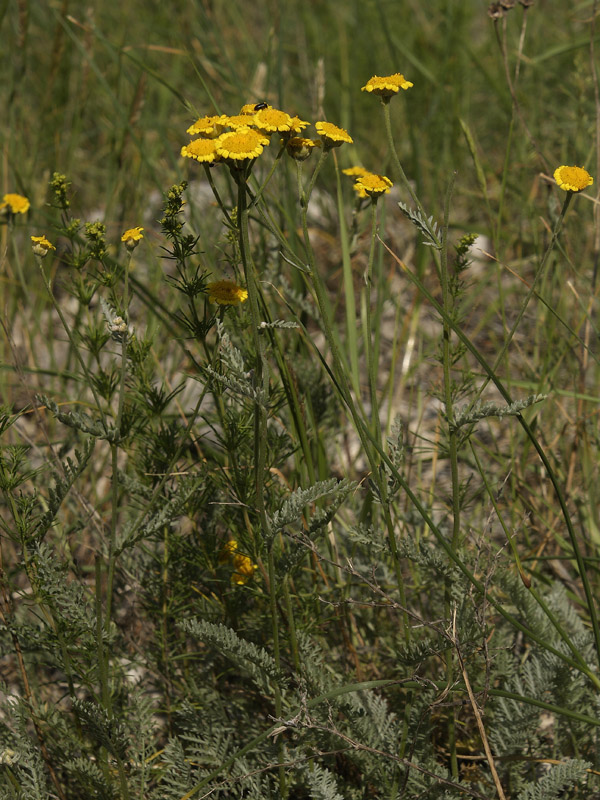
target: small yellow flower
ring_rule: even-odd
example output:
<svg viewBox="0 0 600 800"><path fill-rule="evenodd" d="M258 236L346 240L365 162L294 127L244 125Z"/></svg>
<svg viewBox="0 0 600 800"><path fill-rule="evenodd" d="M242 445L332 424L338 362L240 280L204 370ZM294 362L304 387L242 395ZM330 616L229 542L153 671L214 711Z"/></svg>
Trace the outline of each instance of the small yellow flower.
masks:
<svg viewBox="0 0 600 800"><path fill-rule="evenodd" d="M207 284L209 302L221 305L236 305L245 302L248 296L247 290L232 281L224 280Z"/></svg>
<svg viewBox="0 0 600 800"><path fill-rule="evenodd" d="M290 131L293 122L292 118L285 112L268 106L257 111L253 118L256 126L262 133L267 133Z"/></svg>
<svg viewBox="0 0 600 800"><path fill-rule="evenodd" d="M364 91L378 95L385 98L389 98L398 93L399 89L406 90L414 85L413 83L405 79L401 73L396 73L392 75L383 77L377 76L370 78L365 86L361 87L361 91Z"/></svg>
<svg viewBox="0 0 600 800"><path fill-rule="evenodd" d="M310 155L313 148L321 145L321 141L315 141L309 138L294 136L287 140L286 143L282 138L282 145L285 143L287 153L293 158L298 161L305 161Z"/></svg>
<svg viewBox="0 0 600 800"><path fill-rule="evenodd" d="M225 121L227 118L223 115L213 115L211 116L205 116L200 118L191 126L186 131L191 135L197 135L214 138L221 134L225 126Z"/></svg>
<svg viewBox="0 0 600 800"><path fill-rule="evenodd" d="M28 199L20 194L12 193L8 193L3 196L3 200L0 204L0 211L4 211L5 213L18 214L24 214L30 209L30 203Z"/></svg>
<svg viewBox="0 0 600 800"><path fill-rule="evenodd" d="M593 184L593 178L583 167L571 166L559 166L554 173L554 178L559 188L569 192L579 192Z"/></svg>
<svg viewBox="0 0 600 800"><path fill-rule="evenodd" d="M182 147L180 153L182 156L194 159L200 162L209 163L219 159L216 150L216 139L208 138L193 139L189 144Z"/></svg>
<svg viewBox="0 0 600 800"><path fill-rule="evenodd" d="M347 168L342 171L345 175L358 178L367 175L372 174L367 170L363 167L359 166L352 166L354 167Z"/></svg>
<svg viewBox="0 0 600 800"><path fill-rule="evenodd" d="M254 116L254 115L258 109L256 107L257 103L247 103L242 106L239 113L241 115Z"/></svg>
<svg viewBox="0 0 600 800"><path fill-rule="evenodd" d="M33 253L43 259L46 256L50 250L56 250L56 247L43 235L41 236L31 236L32 247Z"/></svg>
<svg viewBox="0 0 600 800"><path fill-rule="evenodd" d="M231 539L224 545L219 555L219 563L224 563L231 560L234 554L236 553L238 544L236 539Z"/></svg>
<svg viewBox="0 0 600 800"><path fill-rule="evenodd" d="M269 139L258 131L248 127L222 134L216 142L216 152L223 158L237 161L241 161L253 159L259 156L263 152L263 147L269 143Z"/></svg>
<svg viewBox="0 0 600 800"><path fill-rule="evenodd" d="M357 191L360 196L364 196L360 192L361 189L369 196L375 199L383 194L388 193L393 185L392 181L385 176L369 173L358 178L356 182Z"/></svg>
<svg viewBox="0 0 600 800"><path fill-rule="evenodd" d="M143 233L144 227L134 227L136 228L129 229L124 232L120 240L125 243L126 248L130 251L132 251L136 248L138 244L144 237Z"/></svg>
<svg viewBox="0 0 600 800"><path fill-rule="evenodd" d="M322 140L323 144L326 149L330 149L333 147L338 147L345 143L353 143L353 140L345 130L331 123L323 121L319 121L315 123L315 127Z"/></svg>
<svg viewBox="0 0 600 800"><path fill-rule="evenodd" d="M249 557L240 553L235 553L233 556L233 561L234 571L231 576L231 581L238 585L244 585L252 578L258 565L254 564Z"/></svg>
<svg viewBox="0 0 600 800"><path fill-rule="evenodd" d="M297 116L291 117L292 121L290 128L290 132L294 134L298 134L302 132L305 128L309 127L310 123L301 119Z"/></svg>
<svg viewBox="0 0 600 800"><path fill-rule="evenodd" d="M256 125L253 115L245 114L238 114L240 115L224 116L223 121L224 126L236 130L249 127L255 127Z"/></svg>

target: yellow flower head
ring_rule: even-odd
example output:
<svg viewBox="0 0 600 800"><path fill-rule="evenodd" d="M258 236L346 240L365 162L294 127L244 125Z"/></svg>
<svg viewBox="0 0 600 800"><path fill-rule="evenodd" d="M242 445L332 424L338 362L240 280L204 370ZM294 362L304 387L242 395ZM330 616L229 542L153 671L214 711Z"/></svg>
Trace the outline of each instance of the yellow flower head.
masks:
<svg viewBox="0 0 600 800"><path fill-rule="evenodd" d="M554 173L554 178L559 188L569 192L579 192L593 184L593 178L583 167L571 166L559 166Z"/></svg>
<svg viewBox="0 0 600 800"><path fill-rule="evenodd" d="M191 126L186 131L191 135L197 135L214 138L221 134L225 126L225 121L227 118L223 115L213 115L211 116L205 116L200 118Z"/></svg>
<svg viewBox="0 0 600 800"><path fill-rule="evenodd" d="M231 560L236 552L238 543L236 539L231 539L224 545L219 555L219 563L224 563Z"/></svg>
<svg viewBox="0 0 600 800"><path fill-rule="evenodd" d="M354 166L349 168L342 170L343 174L352 177L358 178L366 175L373 174L363 167L359 166Z"/></svg>
<svg viewBox="0 0 600 800"><path fill-rule="evenodd" d="M361 197L361 189L367 195L375 199L383 194L388 193L393 185L392 181L385 176L369 173L358 178L356 182L357 191Z"/></svg>
<svg viewBox="0 0 600 800"><path fill-rule="evenodd" d="M263 147L269 143L269 139L261 133L248 127L222 134L216 142L216 153L223 158L235 161L241 161L253 159L259 156L263 152Z"/></svg>
<svg viewBox="0 0 600 800"><path fill-rule="evenodd" d="M252 127L256 126L253 115L245 114L237 114L239 115L225 116L223 118L223 125L236 131L242 128Z"/></svg>
<svg viewBox="0 0 600 800"><path fill-rule="evenodd" d="M28 199L20 194L12 193L8 193L3 196L3 200L0 204L0 211L4 211L4 213L19 214L24 214L30 209L30 203Z"/></svg>
<svg viewBox="0 0 600 800"><path fill-rule="evenodd" d="M293 122L292 118L285 112L268 106L259 110L255 113L253 118L256 126L262 133L267 133L290 131Z"/></svg>
<svg viewBox="0 0 600 800"><path fill-rule="evenodd" d="M321 141L316 141L309 138L295 136L288 139L285 143L287 153L293 158L298 161L303 161L309 157L313 148L321 145ZM282 144L285 142L282 138Z"/></svg>
<svg viewBox="0 0 600 800"><path fill-rule="evenodd" d="M56 247L43 235L41 236L31 236L32 247L33 253L43 259L46 256L50 250L56 250Z"/></svg>
<svg viewBox="0 0 600 800"><path fill-rule="evenodd" d="M272 108L266 101L261 101L257 103L248 103L243 105L239 113L252 116L261 109Z"/></svg>
<svg viewBox="0 0 600 800"><path fill-rule="evenodd" d="M239 553L235 553L233 559L234 571L231 576L231 581L238 585L244 585L252 578L257 567L248 556Z"/></svg>
<svg viewBox="0 0 600 800"><path fill-rule="evenodd" d="M309 127L310 123L306 121L302 120L297 116L294 116L292 119L292 123L290 127L290 132L293 134L298 134L302 132L305 128Z"/></svg>
<svg viewBox="0 0 600 800"><path fill-rule="evenodd" d="M236 305L245 302L248 296L247 290L232 281L224 280L207 284L209 302L221 305Z"/></svg>
<svg viewBox="0 0 600 800"><path fill-rule="evenodd" d="M345 143L353 143L353 140L345 130L328 122L322 121L315 122L315 127L322 140L323 144L326 149L330 149L333 147L338 147Z"/></svg>
<svg viewBox="0 0 600 800"><path fill-rule="evenodd" d="M370 78L365 86L361 87L361 91L364 91L378 95L385 98L389 98L398 93L400 89L406 90L414 85L413 83L405 79L401 73L396 73L392 75L383 77L377 76Z"/></svg>
<svg viewBox="0 0 600 800"><path fill-rule="evenodd" d="M136 228L129 229L124 232L120 240L125 243L126 248L130 251L134 250L142 239L144 238L143 232L144 228L142 227L134 227Z"/></svg>
<svg viewBox="0 0 600 800"><path fill-rule="evenodd" d="M200 162L209 163L219 159L216 150L216 139L208 138L193 139L189 144L182 147L180 154L185 157L191 158Z"/></svg>

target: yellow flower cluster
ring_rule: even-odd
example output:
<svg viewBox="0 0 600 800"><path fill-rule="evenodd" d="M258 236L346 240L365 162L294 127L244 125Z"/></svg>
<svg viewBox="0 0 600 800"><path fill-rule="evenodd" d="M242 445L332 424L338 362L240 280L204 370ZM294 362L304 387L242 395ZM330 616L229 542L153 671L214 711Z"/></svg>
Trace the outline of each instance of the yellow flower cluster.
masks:
<svg viewBox="0 0 600 800"><path fill-rule="evenodd" d="M181 148L181 155L207 164L223 161L232 165L241 166L260 156L270 141L272 134L280 134L281 144L292 158L301 161L307 158L315 147L322 146L326 149L339 146L345 142L352 143L352 139L345 130L327 122L319 121L315 125L321 141L308 138L301 135L310 123L264 103L250 104L243 105L239 114L230 116L224 115L212 115L199 118L186 131L191 135L197 137Z"/></svg>
<svg viewBox="0 0 600 800"><path fill-rule="evenodd" d="M223 548L219 560L222 562L229 562L233 565L234 570L231 576L231 582L240 585L244 585L252 578L257 567L252 561L250 557L238 551L238 544L236 540L232 539L227 542Z"/></svg>

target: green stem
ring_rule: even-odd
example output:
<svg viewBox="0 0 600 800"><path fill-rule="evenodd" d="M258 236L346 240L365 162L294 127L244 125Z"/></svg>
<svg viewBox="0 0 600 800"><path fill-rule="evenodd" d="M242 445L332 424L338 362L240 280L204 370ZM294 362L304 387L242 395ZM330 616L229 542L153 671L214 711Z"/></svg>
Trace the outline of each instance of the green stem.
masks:
<svg viewBox="0 0 600 800"><path fill-rule="evenodd" d="M238 185L238 210L240 254L244 269L252 323L252 334L256 355L256 385L260 388L258 397L255 402L255 426L254 449L255 481L255 496L263 542L268 546L268 571L270 608L273 642L273 656L278 671L281 666L277 605L276 600L277 590L273 546L265 505L264 480L266 465L267 427L267 412L269 389L268 365L264 349L264 340L259 331L260 321L258 291L254 266L249 242L248 223L247 189L245 177L240 170L236 177ZM275 716L281 717L282 708L281 693L278 685L274 683ZM279 786L281 797L285 797L285 773L282 765L279 770ZM283 761L284 747L283 739L278 740L279 761Z"/></svg>
<svg viewBox="0 0 600 800"><path fill-rule="evenodd" d="M104 427L108 431L107 419L99 397L96 391L92 377L82 357L67 321L58 302L54 296L50 281L44 270L41 258L36 256L36 260L45 286L54 307L59 317L84 374L86 377L86 383L90 388L94 397L97 409L101 416Z"/></svg>
<svg viewBox="0 0 600 800"><path fill-rule="evenodd" d="M306 251L309 262L310 276L321 315L322 327L332 356L332 372L337 388L351 415L357 433L360 439L371 470L371 476L377 487L393 560L397 583L402 605L405 606L405 589L401 572L395 532L388 501L387 476L381 472L378 458L364 430L362 420L358 412L348 384L348 372L345 368L334 334L328 310L329 306L324 283L316 266L314 255L310 242L307 218L308 205L303 205L301 211L302 224ZM410 638L410 629L407 616L405 616L404 634L407 642ZM381 446L380 439L377 443Z"/></svg>
<svg viewBox="0 0 600 800"><path fill-rule="evenodd" d="M389 98L382 98L385 126L388 144L394 165L398 173L405 188L408 192L417 208L424 220L428 219L427 218L425 211L419 199L413 189L404 171L398 156L395 146L391 123ZM437 237L433 236L436 247L440 247L440 243Z"/></svg>
<svg viewBox="0 0 600 800"><path fill-rule="evenodd" d="M111 622L113 589L116 557L115 551L116 547L117 527L119 514L119 482L117 478L119 446L121 441L121 430L124 406L127 363L127 345L129 337L129 331L127 329L121 333L121 362L117 414L115 424L116 440L111 443L112 480L111 493L111 520L109 544L106 594L105 629L108 634ZM127 323L128 317L129 293L129 274L131 265L132 251L129 251L125 266L123 295L122 300L123 318Z"/></svg>
<svg viewBox="0 0 600 800"><path fill-rule="evenodd" d="M560 214L555 224L551 240L547 248L527 294L523 300L517 316L491 369L495 373L502 362L516 331L537 288L544 274L550 255L553 250L559 234L562 228L563 221L572 197L572 192L567 192ZM471 404L471 408L488 385L490 378L488 378L482 385Z"/></svg>
<svg viewBox="0 0 600 800"><path fill-rule="evenodd" d="M461 508L458 463L458 433L454 424L452 379L451 372L452 356L451 329L449 321L452 317L454 298L450 295L448 257L448 229L450 200L454 182L454 175L446 193L439 274L441 279L442 305L445 313L443 319L442 357L445 413L448 430L448 443L451 472L453 528L451 546L454 551L458 551L460 536L460 516ZM448 721L448 745L450 750L452 775L456 779L459 773L456 746L455 715L454 708L450 707ZM454 680L454 649L449 647L446 653L446 674L449 688ZM451 580L445 579L445 615L448 620L451 616Z"/></svg>
<svg viewBox="0 0 600 800"><path fill-rule="evenodd" d="M30 292L27 286L24 275L21 260L20 253L14 233L14 228L13 215L9 213L8 220L8 227L15 266L16 264L17 275L23 291L23 298L26 302Z"/></svg>
<svg viewBox="0 0 600 800"><path fill-rule="evenodd" d="M373 277L373 268L378 230L377 209L376 197L371 200L371 241L367 269L365 275L365 324L363 334L369 381L371 408L371 423L374 437L381 442L381 427L379 415L379 406L377 394L377 366L373 351L372 338L373 334L372 327L371 292Z"/></svg>

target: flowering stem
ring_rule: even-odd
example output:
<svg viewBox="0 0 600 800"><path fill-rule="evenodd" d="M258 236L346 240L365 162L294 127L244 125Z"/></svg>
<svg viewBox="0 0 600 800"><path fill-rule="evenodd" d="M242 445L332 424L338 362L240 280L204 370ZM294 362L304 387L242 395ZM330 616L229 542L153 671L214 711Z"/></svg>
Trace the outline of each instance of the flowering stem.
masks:
<svg viewBox="0 0 600 800"><path fill-rule="evenodd" d="M25 301L30 293L26 283L23 272L19 249L17 246L16 240L14 234L14 227L12 219L13 214L9 214L8 221L8 227L10 235L13 254L18 278L22 288Z"/></svg>
<svg viewBox="0 0 600 800"><path fill-rule="evenodd" d="M273 655L277 670L280 670L280 654L274 556L269 524L267 518L265 504L264 478L266 463L267 425L267 409L269 385L268 367L264 350L264 340L259 331L260 322L258 296L254 264L252 259L248 231L248 211L246 194L247 190L245 178L241 173L237 175L238 191L238 215L240 254L244 269L252 323L252 335L256 353L256 384L259 388L259 395L255 402L255 450L254 454L255 474L255 495L263 542L269 543L268 558L268 569L270 608L273 640ZM280 718L282 709L281 693L278 685L274 683L275 715ZM285 796L285 777L284 768L280 767L279 773L280 795ZM279 740L279 761L283 761L283 741Z"/></svg>
<svg viewBox="0 0 600 800"><path fill-rule="evenodd" d="M348 384L348 371L345 369L332 327L328 310L329 306L323 281L316 266L314 254L310 245L307 217L308 205L303 205L301 215L305 246L309 262L310 275L321 315L323 330L331 353L333 377L341 397L349 411L371 470L371 477L377 487L390 545L400 599L402 607L406 608L404 583L401 572L396 539L388 498L387 476L380 471L379 456L382 451L381 438L375 438L371 432L372 444L367 433L367 427L358 412ZM408 624L408 616L404 612L404 632L406 641L410 641L410 628Z"/></svg>
<svg viewBox="0 0 600 800"><path fill-rule="evenodd" d="M338 206L338 212L340 224L340 239L342 250L342 259L346 322L346 333L349 356L349 363L352 382L352 387L356 397L360 398L359 358L356 326L356 308L354 282L350 252L349 239L344 214L344 204L339 171L336 160L336 171Z"/></svg>
<svg viewBox="0 0 600 800"><path fill-rule="evenodd" d="M213 179L211 168L204 162L203 165L207 179L216 201L227 222L231 226L233 226L232 220L228 211L224 204Z"/></svg>
<svg viewBox="0 0 600 800"><path fill-rule="evenodd" d="M425 211L420 201L409 182L400 161L395 147L391 124L390 109L389 99L382 98L385 126L388 143L394 164L404 186L410 195L413 201L424 220L428 219L427 218ZM437 246L440 247L440 243L436 236L432 236Z"/></svg>
<svg viewBox="0 0 600 800"><path fill-rule="evenodd" d="M381 428L379 416L379 408L376 383L377 377L376 363L373 352L372 341L371 289L373 274L373 267L378 228L377 219L377 202L374 197L371 201L371 218L372 228L370 249L367 268L365 275L365 323L363 334L369 381L371 408L371 426L376 440L381 441Z"/></svg>
<svg viewBox="0 0 600 800"><path fill-rule="evenodd" d="M306 207L307 207L311 197L317 177L321 170L324 164L327 157L329 151L324 147L321 153L318 161L310 181L308 189L305 194L306 200Z"/></svg>
<svg viewBox="0 0 600 800"><path fill-rule="evenodd" d="M261 199L263 193L271 179L278 164L282 156L285 149L285 144L280 146L280 148L274 160L270 170L262 184L254 196L252 203L254 205Z"/></svg>
<svg viewBox="0 0 600 800"><path fill-rule="evenodd" d="M36 256L36 260L45 286L54 307L60 319L74 353L75 353L83 372L86 377L86 383L90 388L94 397L97 409L101 416L104 428L108 431L107 424L107 419L95 387L91 374L82 357L72 333L71 329L65 317L59 304L54 296L51 283L44 270L41 257Z"/></svg>
<svg viewBox="0 0 600 800"><path fill-rule="evenodd" d="M111 496L111 522L108 557L106 597L105 630L108 635L111 622L112 600L116 555L115 554L119 503L119 482L117 478L118 466L118 455L121 438L121 430L124 406L127 359L127 344L129 335L128 328L122 332L121 345L121 363L117 415L115 423L116 441L111 442L112 479ZM122 303L121 302L123 319L128 322L129 288L129 275L132 257L132 251L128 251L127 259L124 270L124 283Z"/></svg>
<svg viewBox="0 0 600 800"><path fill-rule="evenodd" d="M567 192L560 214L555 224L551 239L537 270L529 290L523 301L516 318L492 367L492 371L495 373L502 361L509 347L513 337L538 286L545 271L550 255L553 250L559 234L562 228L563 221L572 197L572 192ZM473 403L479 398L489 382L489 377L482 385Z"/></svg>

